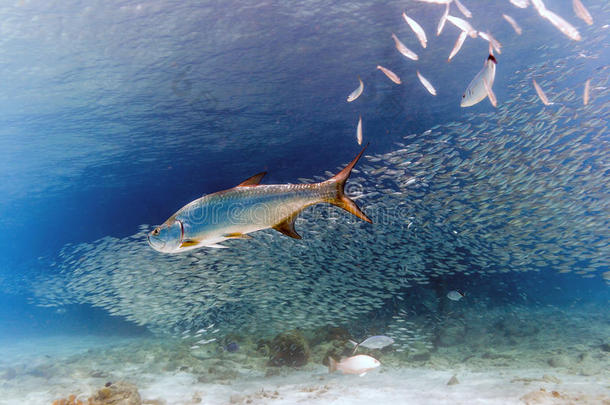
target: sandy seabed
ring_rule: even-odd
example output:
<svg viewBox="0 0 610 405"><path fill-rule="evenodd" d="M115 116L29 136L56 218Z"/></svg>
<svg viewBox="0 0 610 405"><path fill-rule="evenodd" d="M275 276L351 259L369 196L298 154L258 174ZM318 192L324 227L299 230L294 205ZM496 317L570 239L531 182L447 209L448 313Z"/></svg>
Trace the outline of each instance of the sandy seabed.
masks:
<svg viewBox="0 0 610 405"><path fill-rule="evenodd" d="M399 366L389 358L377 369L364 376L329 374L324 366L311 363L301 368L274 368L271 374L242 354L224 355L218 358L196 359L207 370L205 375L189 366L180 366L175 341L151 338L117 338L68 335L15 341L4 340L0 346L0 405L50 405L55 400L74 394L84 402L108 382L126 381L137 386L143 404L278 404L460 404L610 404L610 371L603 368L608 356L604 352L601 367L591 374L570 366L570 358L556 367L518 367L518 363L498 355L494 364L466 361L462 363L445 360L452 357L452 349L445 349L436 360L421 366ZM454 375L459 383L447 385ZM529 357L523 364L531 364L531 355L523 354Z"/></svg>

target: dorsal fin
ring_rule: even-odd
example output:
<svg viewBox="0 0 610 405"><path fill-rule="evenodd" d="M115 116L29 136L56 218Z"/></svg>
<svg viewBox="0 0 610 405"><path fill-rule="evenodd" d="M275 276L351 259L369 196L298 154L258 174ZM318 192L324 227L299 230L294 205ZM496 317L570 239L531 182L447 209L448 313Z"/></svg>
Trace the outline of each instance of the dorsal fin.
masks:
<svg viewBox="0 0 610 405"><path fill-rule="evenodd" d="M297 239L302 239L302 237L295 231L294 226L294 222L296 218L298 213L290 216L281 222L272 227L272 228L285 235Z"/></svg>
<svg viewBox="0 0 610 405"><path fill-rule="evenodd" d="M251 186L255 186L259 184L261 180L267 173L268 172L262 172L252 176L236 186L240 187Z"/></svg>

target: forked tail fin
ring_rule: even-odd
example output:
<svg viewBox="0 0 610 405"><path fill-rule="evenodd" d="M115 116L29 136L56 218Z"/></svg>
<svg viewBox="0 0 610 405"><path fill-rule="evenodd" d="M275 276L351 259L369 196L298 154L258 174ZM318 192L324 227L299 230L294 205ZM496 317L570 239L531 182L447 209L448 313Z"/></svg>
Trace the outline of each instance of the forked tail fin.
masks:
<svg viewBox="0 0 610 405"><path fill-rule="evenodd" d="M364 151L368 146L368 143L362 150L346 167L333 177L325 182L333 184L336 188L336 192L335 196L327 200L327 202L343 209L363 220L370 223L373 223L356 204L353 200L346 196L344 192L345 184L350 175L352 170L362 155Z"/></svg>
<svg viewBox="0 0 610 405"><path fill-rule="evenodd" d="M353 355L355 354L360 344L350 339L349 341L354 347L352 354Z"/></svg>

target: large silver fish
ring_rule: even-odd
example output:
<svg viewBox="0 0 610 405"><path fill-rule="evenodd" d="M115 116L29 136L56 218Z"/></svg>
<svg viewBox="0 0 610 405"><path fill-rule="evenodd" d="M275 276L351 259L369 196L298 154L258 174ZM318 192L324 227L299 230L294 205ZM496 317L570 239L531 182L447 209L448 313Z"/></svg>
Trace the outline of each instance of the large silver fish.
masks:
<svg viewBox="0 0 610 405"><path fill-rule="evenodd" d="M336 175L328 180L319 183L307 184L259 185L260 181L266 173L260 173L251 177L233 188L204 196L188 204L182 208L161 225L148 234L148 242L155 250L165 253L177 253L204 247L224 248L219 243L229 239L248 238L247 234L263 229L272 228L292 238L302 238L294 229L294 222L299 213L308 206L320 203L330 203L346 210L364 221L372 222L351 199L344 194L344 186L353 168L366 148L366 145L352 162Z"/></svg>

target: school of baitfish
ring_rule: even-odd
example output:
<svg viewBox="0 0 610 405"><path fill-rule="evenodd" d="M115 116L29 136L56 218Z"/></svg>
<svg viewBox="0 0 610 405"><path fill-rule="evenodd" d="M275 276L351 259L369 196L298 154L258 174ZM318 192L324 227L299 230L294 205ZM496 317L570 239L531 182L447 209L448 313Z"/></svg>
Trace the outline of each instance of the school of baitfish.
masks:
<svg viewBox="0 0 610 405"><path fill-rule="evenodd" d="M351 176L351 196L373 220L372 225L327 206L311 206L296 220L304 239L287 238L270 229L257 232L252 239L227 241L228 249L204 249L177 256L155 253L145 241L149 225L142 225L140 232L125 238L106 237L93 242L66 246L49 266L54 268L30 285L39 305L56 306L74 302L91 304L156 331L177 334L214 325L222 331L236 330L269 335L295 327L305 328L350 321L381 307L390 299L404 300L411 286L455 274L540 271L573 272L584 277L600 277L608 270L610 227L610 175L610 147L607 124L610 91L608 82L610 66L604 65L586 74L586 87L564 87L567 78L583 74L581 60L585 51L581 49L561 59L539 63L514 73L505 81L509 96L487 112L465 112L461 121L437 125L421 133L408 134L387 153L365 155ZM405 321L406 313L396 313L390 326L404 336L417 327ZM604 50L603 37L592 37L585 53L591 57ZM531 82L535 79L555 105L546 106L539 102ZM306 184L324 180L334 173L328 172L312 178L298 180ZM362 82L349 98L355 100L362 92ZM445 5L450 1L428 1Z"/></svg>

